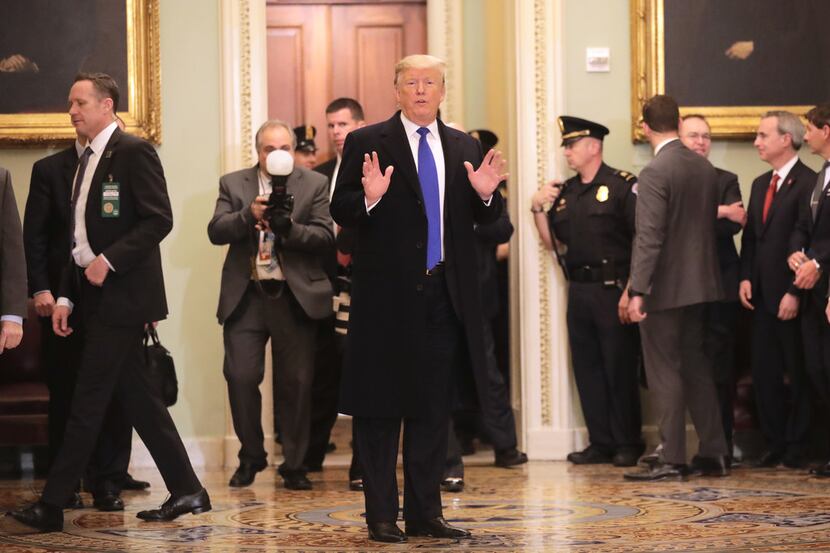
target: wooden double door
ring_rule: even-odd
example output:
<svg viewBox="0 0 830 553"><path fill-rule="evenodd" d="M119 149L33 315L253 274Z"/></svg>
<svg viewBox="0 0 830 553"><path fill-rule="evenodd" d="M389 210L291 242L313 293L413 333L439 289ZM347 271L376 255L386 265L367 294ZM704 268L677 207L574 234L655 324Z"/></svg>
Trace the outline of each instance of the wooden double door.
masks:
<svg viewBox="0 0 830 553"><path fill-rule="evenodd" d="M335 155L326 135L325 107L334 99L343 96L355 98L363 105L367 124L387 119L397 107L393 88L394 64L407 54L426 53L426 1L358 2L346 0L316 2L269 0L266 6L269 118L283 119L292 125L311 124L317 128L318 163Z"/></svg>

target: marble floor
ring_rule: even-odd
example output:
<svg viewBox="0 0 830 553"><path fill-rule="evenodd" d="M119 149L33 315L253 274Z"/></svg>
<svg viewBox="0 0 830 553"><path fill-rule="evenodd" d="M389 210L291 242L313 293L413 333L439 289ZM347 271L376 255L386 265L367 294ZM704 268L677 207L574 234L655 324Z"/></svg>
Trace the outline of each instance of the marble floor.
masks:
<svg viewBox="0 0 830 553"><path fill-rule="evenodd" d="M471 530L474 538L461 541L415 538L400 546L370 543L362 519L362 494L348 491L346 467L334 467L313 475L313 492L286 491L272 469L260 474L253 487L233 490L225 485L232 471L215 471L202 474L213 500L213 511L200 516L184 516L172 523L150 524L134 518L137 511L159 505L167 496L156 471L135 471L134 476L152 481L151 492L125 492L126 512L104 513L91 509L67 511L64 533L32 534L8 517L0 518L0 552L108 552L119 551L212 552L257 552L474 551L509 552L532 551L614 552L747 551L830 551L830 482L788 469L735 469L731 477L718 479L691 478L686 482L669 482L646 485L623 482L623 470L607 466L575 467L563 462L533 462L515 469L500 469L486 464L490 459L479 458L477 466L468 466L466 491L444 496L444 515L453 523ZM34 498L43 481L25 479L0 481L0 509L6 510Z"/></svg>

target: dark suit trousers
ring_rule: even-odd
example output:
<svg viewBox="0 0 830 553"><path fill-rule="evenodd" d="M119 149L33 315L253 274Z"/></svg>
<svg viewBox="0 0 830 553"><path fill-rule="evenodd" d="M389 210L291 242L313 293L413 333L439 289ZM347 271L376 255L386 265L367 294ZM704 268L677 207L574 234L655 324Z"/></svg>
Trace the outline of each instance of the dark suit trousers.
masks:
<svg viewBox="0 0 830 553"><path fill-rule="evenodd" d="M753 298L753 303L757 306L753 313L752 338L752 378L761 429L766 439L768 448L772 451L783 453L788 449L802 455L807 444L810 420L810 405L801 339L800 317L789 321L782 321L764 308L763 298Z"/></svg>
<svg viewBox="0 0 830 553"><path fill-rule="evenodd" d="M722 456L728 453L723 431L719 405L710 361L704 350L705 322L705 303L659 311L650 311L640 325L646 371L650 390L657 406L660 419L659 427L663 445L663 458L667 463L683 464L687 463L686 454L685 412L689 411L700 441L699 455L710 457Z"/></svg>
<svg viewBox="0 0 830 553"><path fill-rule="evenodd" d="M826 406L830 406L830 325L825 314L826 299L808 291L802 301L803 308L801 317L806 369L810 382L815 390L817 395Z"/></svg>
<svg viewBox="0 0 830 553"><path fill-rule="evenodd" d="M315 363L311 403L311 419L309 444L304 463L308 467L322 466L333 427L336 422L338 414L339 389L342 366L342 351L345 336L335 333L335 316L320 321L317 331ZM352 448L353 452L348 479L353 480L362 478L357 453L357 447L354 435L354 427L352 427Z"/></svg>
<svg viewBox="0 0 830 553"><path fill-rule="evenodd" d="M621 447L638 447L642 446L637 355L638 354L635 326L621 324L618 318L617 306L621 293L620 289L604 287L601 283L581 283L573 282L569 284L567 320L574 374L591 445L612 452Z"/></svg>
<svg viewBox="0 0 830 553"><path fill-rule="evenodd" d="M423 398L425 403L424 416L403 417L404 519L408 521L428 520L442 515L440 488L447 450L448 426L451 396L449 384L438 389L448 390L438 396ZM355 417L353 421L363 470L367 522L392 522L397 520L399 507L396 468L402 418L379 418ZM426 357L430 363L443 368L442 373L450 380L458 358L461 336L460 326L452 307L443 274L427 278L424 290L427 310Z"/></svg>
<svg viewBox="0 0 830 553"><path fill-rule="evenodd" d="M90 459L110 404L113 399L122 405L129 421L136 430L150 452L171 494L178 495L194 493L202 487L192 468L186 451L173 422L161 399L146 378L142 365L143 353L142 349L143 325L111 326L103 322L96 311L102 289L93 287L84 281L81 285L80 297L75 307L84 317L83 324L85 330L83 352L69 420L65 429L64 444L53 463L41 499L50 505L62 507L67 502Z"/></svg>
<svg viewBox="0 0 830 553"><path fill-rule="evenodd" d="M251 281L234 313L224 322L224 342L225 348L224 375L227 382L234 429L241 443L239 458L242 463L265 464L267 459L261 422L262 403L259 387L264 377L264 357L266 344L270 338L273 367L273 386L274 408L280 423L284 461L283 470L305 472L303 462L309 443L312 386L317 323L306 315L286 285L278 297L268 297Z"/></svg>
<svg viewBox="0 0 830 553"><path fill-rule="evenodd" d="M704 347L713 369L713 376L721 412L723 430L728 445L732 443L734 418L733 411L733 404L736 386L735 373L735 342L738 311L740 303L732 301L726 302L714 302L707 304L706 313L706 332L704 340Z"/></svg>

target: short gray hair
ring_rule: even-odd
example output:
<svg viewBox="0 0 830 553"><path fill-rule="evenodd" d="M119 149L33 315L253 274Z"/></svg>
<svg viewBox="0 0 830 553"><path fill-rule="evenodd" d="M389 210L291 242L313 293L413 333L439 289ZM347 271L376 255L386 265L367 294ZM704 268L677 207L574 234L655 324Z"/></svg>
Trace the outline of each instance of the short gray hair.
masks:
<svg viewBox="0 0 830 553"><path fill-rule="evenodd" d="M292 128L285 121L277 119L272 119L264 122L257 131L255 137L255 143L256 151L259 152L261 148L261 136L264 131L271 128L281 127L285 129L291 138L291 147L292 151L296 149L296 136Z"/></svg>
<svg viewBox="0 0 830 553"><path fill-rule="evenodd" d="M791 136L792 146L794 150L798 151L802 146L806 129L799 117L791 112L783 110L773 110L765 113L762 118L777 117L777 129L779 134L788 134Z"/></svg>
<svg viewBox="0 0 830 553"><path fill-rule="evenodd" d="M441 72L442 82L445 82L446 62L440 58L435 56L420 54L408 56L400 60L395 66L395 71L394 84L397 86L399 75L403 72L409 69L437 69Z"/></svg>

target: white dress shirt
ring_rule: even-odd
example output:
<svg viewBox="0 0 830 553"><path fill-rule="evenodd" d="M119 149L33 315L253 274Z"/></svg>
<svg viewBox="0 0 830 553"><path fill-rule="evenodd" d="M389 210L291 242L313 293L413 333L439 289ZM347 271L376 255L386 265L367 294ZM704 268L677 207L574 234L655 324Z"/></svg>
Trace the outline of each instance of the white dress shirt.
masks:
<svg viewBox="0 0 830 553"><path fill-rule="evenodd" d="M779 176L779 180L776 187L776 194L779 190L786 179L789 173L797 162L799 159L797 154L784 165L780 169L773 171L773 174Z"/></svg>
<svg viewBox="0 0 830 553"><path fill-rule="evenodd" d="M654 156L655 156L669 143L675 140L679 140L679 137L673 137L664 140L657 145L654 150Z"/></svg>

